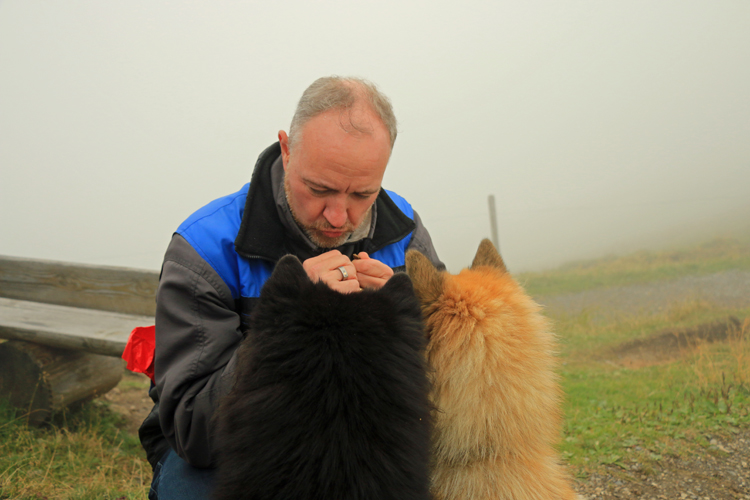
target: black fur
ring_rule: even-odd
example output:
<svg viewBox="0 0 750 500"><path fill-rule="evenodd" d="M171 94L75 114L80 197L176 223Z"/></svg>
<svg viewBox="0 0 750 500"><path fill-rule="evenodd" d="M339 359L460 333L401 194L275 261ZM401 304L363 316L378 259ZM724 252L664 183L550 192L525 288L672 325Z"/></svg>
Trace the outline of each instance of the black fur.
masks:
<svg viewBox="0 0 750 500"><path fill-rule="evenodd" d="M312 284L297 258L288 256L281 259L264 287L253 315L251 329L239 348L235 386L219 408L217 442L219 448L216 499L321 499L344 500L389 499L428 499L429 492L430 407L424 357L425 344L420 308L407 275L395 274L381 290L340 295L321 283Z"/></svg>

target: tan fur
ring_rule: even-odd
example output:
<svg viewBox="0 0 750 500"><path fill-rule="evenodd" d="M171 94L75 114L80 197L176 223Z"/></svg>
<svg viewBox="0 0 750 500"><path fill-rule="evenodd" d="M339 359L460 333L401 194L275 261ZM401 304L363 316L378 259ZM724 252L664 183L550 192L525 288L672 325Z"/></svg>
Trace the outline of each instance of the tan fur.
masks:
<svg viewBox="0 0 750 500"><path fill-rule="evenodd" d="M508 273L500 256L489 241L484 240L471 267L456 275L437 271L422 254L411 250L407 256L407 271L422 302L429 341L427 355L432 371L435 434L434 443L433 492L436 500L469 499L473 500L494 499L510 500L575 499L576 495L553 447L559 439L561 427L561 394L556 373L555 337L537 305Z"/></svg>

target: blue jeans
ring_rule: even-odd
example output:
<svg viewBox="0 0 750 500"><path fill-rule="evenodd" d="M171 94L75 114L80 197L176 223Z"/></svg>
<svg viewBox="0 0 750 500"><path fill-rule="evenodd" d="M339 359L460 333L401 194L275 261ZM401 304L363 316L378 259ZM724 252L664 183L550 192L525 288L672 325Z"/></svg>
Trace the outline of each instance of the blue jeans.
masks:
<svg viewBox="0 0 750 500"><path fill-rule="evenodd" d="M159 461L154 470L154 475L148 497L149 500L199 500L210 499L214 486L215 469L202 469L193 467L183 460L175 451L170 449Z"/></svg>

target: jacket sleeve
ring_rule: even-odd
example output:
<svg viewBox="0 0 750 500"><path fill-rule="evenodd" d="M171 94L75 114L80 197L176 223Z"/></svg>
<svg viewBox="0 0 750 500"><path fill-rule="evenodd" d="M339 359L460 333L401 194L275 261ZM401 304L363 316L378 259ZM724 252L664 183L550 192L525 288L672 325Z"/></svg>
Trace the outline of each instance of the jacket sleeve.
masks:
<svg viewBox="0 0 750 500"><path fill-rule="evenodd" d="M440 260L434 247L430 236L427 230L424 226L419 216L415 210L413 214L413 219L416 224L416 227L413 232L411 241L407 247L407 251L412 249L417 250L423 254L440 270L445 270L445 264Z"/></svg>
<svg viewBox="0 0 750 500"><path fill-rule="evenodd" d="M220 397L228 393L231 387L237 348L241 339L240 322L229 288L208 263L179 235L175 233L167 251L157 292L155 348L155 380L160 402L159 419L163 433L172 448L191 465L204 468L211 467L215 458L212 442L212 415Z"/></svg>

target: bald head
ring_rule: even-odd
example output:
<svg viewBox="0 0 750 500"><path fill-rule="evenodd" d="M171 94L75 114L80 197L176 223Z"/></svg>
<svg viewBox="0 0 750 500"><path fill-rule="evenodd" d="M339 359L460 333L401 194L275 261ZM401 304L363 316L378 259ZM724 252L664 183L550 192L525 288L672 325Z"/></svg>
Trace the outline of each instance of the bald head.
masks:
<svg viewBox="0 0 750 500"><path fill-rule="evenodd" d="M299 139L305 124L311 119L321 114L337 109L341 127L345 130L368 134L372 132L371 123L360 119L362 116L372 113L379 119L388 131L391 149L395 142L397 131L397 122L389 99L377 89L375 85L363 79L347 77L330 76L321 78L312 83L304 92L299 102L290 126L289 135L289 145L291 149Z"/></svg>

